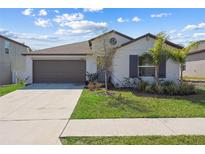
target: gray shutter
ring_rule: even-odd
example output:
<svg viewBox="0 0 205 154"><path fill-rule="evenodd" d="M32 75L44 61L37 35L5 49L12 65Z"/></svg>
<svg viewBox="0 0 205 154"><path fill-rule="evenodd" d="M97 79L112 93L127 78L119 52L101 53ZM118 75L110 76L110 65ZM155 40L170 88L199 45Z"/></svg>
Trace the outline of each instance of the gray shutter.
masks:
<svg viewBox="0 0 205 154"><path fill-rule="evenodd" d="M130 78L134 78L138 77L138 62L139 60L138 55L130 55L129 58L129 76Z"/></svg>
<svg viewBox="0 0 205 154"><path fill-rule="evenodd" d="M166 78L166 58L164 58L160 61L159 72L159 77L162 78Z"/></svg>

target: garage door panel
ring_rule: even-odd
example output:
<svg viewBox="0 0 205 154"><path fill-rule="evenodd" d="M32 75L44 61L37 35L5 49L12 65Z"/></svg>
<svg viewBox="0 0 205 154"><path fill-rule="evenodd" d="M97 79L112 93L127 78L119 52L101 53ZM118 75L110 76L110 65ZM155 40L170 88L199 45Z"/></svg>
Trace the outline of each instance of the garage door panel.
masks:
<svg viewBox="0 0 205 154"><path fill-rule="evenodd" d="M36 60L34 61L33 62L33 82L36 83L77 83L84 82L85 80L86 69L86 65L85 61L75 60Z"/></svg>

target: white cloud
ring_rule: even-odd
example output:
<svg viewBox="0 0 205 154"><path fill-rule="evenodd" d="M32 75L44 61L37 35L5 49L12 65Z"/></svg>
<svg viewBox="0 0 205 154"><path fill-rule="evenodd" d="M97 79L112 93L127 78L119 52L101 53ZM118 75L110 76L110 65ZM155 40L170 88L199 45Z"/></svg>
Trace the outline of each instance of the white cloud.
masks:
<svg viewBox="0 0 205 154"><path fill-rule="evenodd" d="M172 33L174 34L170 34L169 37L170 41L180 44L186 45L184 44L186 44L192 40L191 36L180 33Z"/></svg>
<svg viewBox="0 0 205 154"><path fill-rule="evenodd" d="M98 29L102 29L107 28L107 23L105 22L98 22L83 20L79 21L72 21L67 23L66 26L71 27L73 29L93 29L97 30Z"/></svg>
<svg viewBox="0 0 205 154"><path fill-rule="evenodd" d="M23 11L22 12L23 15L28 16L32 16L30 15L34 16L33 11L33 9L29 8L27 9L26 9Z"/></svg>
<svg viewBox="0 0 205 154"><path fill-rule="evenodd" d="M53 19L53 21L57 23L61 26L65 26L68 22L73 21L82 20L84 17L85 16L81 13L75 13L73 14L67 14L57 15L56 18Z"/></svg>
<svg viewBox="0 0 205 154"><path fill-rule="evenodd" d="M205 29L205 22L203 22L198 24L193 25L195 24L188 25L184 27L183 31L191 30L204 29Z"/></svg>
<svg viewBox="0 0 205 154"><path fill-rule="evenodd" d="M120 16L117 20L117 22L121 23L128 22L128 19L124 19L121 17Z"/></svg>
<svg viewBox="0 0 205 154"><path fill-rule="evenodd" d="M103 10L103 8L86 8L85 7L84 12L98 12Z"/></svg>
<svg viewBox="0 0 205 154"><path fill-rule="evenodd" d="M205 38L205 33L201 32L203 33L184 34L185 33L175 33L169 34L169 39L174 42L177 43L185 45L187 45L189 42L194 41L204 40Z"/></svg>
<svg viewBox="0 0 205 154"><path fill-rule="evenodd" d="M51 23L49 19L38 18L35 22L34 20L35 25L38 26L39 26L44 28L52 26L51 25Z"/></svg>
<svg viewBox="0 0 205 154"><path fill-rule="evenodd" d="M47 15L47 11L45 9L41 9L39 12L39 16L46 16Z"/></svg>
<svg viewBox="0 0 205 154"><path fill-rule="evenodd" d="M177 32L177 30L173 29L167 32L169 34L173 34Z"/></svg>
<svg viewBox="0 0 205 154"><path fill-rule="evenodd" d="M54 10L54 12L58 14L59 12L60 14L59 10Z"/></svg>
<svg viewBox="0 0 205 154"><path fill-rule="evenodd" d="M10 39L20 40L22 41L23 39L24 42L28 40L37 41L53 42L61 40L60 39L60 38L55 36L41 35L36 34L24 33L19 33L13 32L5 29L1 29L0 27L0 34L7 37L12 38Z"/></svg>
<svg viewBox="0 0 205 154"><path fill-rule="evenodd" d="M142 20L140 18L136 16L137 17L133 17L132 20L134 22L138 22Z"/></svg>
<svg viewBox="0 0 205 154"><path fill-rule="evenodd" d="M75 21L67 22L66 25L67 27L68 25L69 29L61 29L57 30L55 34L62 35L76 35L80 36L80 35L82 36L93 35L103 31L107 30L107 26L108 26L106 22L98 22L83 20L79 21Z"/></svg>
<svg viewBox="0 0 205 154"><path fill-rule="evenodd" d="M78 36L76 35L89 34L87 33L92 33L92 30L88 30L78 29L66 29L68 30L64 29L58 29L55 34L62 35L73 35L71 36L75 35Z"/></svg>
<svg viewBox="0 0 205 154"><path fill-rule="evenodd" d="M205 38L205 33L194 33L193 36L195 38Z"/></svg>
<svg viewBox="0 0 205 154"><path fill-rule="evenodd" d="M157 14L151 14L150 17L153 18L160 18L169 16L173 15L170 13L161 13Z"/></svg>

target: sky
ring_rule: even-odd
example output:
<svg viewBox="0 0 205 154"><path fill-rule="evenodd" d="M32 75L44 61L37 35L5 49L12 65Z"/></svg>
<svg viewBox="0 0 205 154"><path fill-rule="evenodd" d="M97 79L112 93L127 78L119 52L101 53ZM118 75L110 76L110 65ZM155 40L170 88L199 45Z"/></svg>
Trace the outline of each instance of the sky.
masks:
<svg viewBox="0 0 205 154"><path fill-rule="evenodd" d="M205 9L127 9L105 8L107 9L99 8L79 8L73 9L65 8L67 9L59 8L58 9L52 8L35 8L15 9L0 9L0 34L30 46L34 50L36 50L55 46L77 42L88 40L110 30L115 30L132 37L136 38L147 33L158 34L159 32L163 32L167 34L169 40L177 44L186 45L191 41L196 41L205 39Z"/></svg>

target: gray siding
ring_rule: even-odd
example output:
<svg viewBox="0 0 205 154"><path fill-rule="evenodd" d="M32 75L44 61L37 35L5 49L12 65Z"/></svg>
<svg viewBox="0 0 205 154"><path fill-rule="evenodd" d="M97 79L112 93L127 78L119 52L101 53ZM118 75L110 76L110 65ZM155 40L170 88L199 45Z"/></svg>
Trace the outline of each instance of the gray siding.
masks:
<svg viewBox="0 0 205 154"><path fill-rule="evenodd" d="M14 76L15 72L19 72L25 70L26 68L26 57L21 55L22 52L27 52L27 47L16 43L5 39L0 37L0 73L0 85L4 84L8 84L12 83L12 76ZM9 54L6 54L5 51L5 41L6 41L10 42L9 49Z"/></svg>
<svg viewBox="0 0 205 154"><path fill-rule="evenodd" d="M184 72L184 76L193 77L205 77L205 52L202 52L194 54L188 56L186 62L186 70Z"/></svg>

